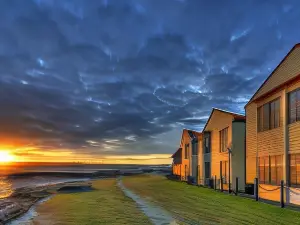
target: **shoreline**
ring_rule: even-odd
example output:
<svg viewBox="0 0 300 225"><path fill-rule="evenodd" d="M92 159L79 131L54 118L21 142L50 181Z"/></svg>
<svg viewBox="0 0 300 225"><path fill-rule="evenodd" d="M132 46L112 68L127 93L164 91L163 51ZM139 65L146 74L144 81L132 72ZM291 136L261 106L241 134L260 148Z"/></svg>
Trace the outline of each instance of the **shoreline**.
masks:
<svg viewBox="0 0 300 225"><path fill-rule="evenodd" d="M59 189L69 185L76 186L88 185L88 181L81 180L83 181L77 180L79 181L68 181L60 183L44 185L43 186L27 187L20 188L15 190L10 196L6 198L0 199L0 224L4 224L12 222L12 221L21 217L27 213L33 206L57 193Z"/></svg>
<svg viewBox="0 0 300 225"><path fill-rule="evenodd" d="M79 180L69 181L63 181L58 183L54 183L37 186L33 186L23 187L15 189L11 195L5 198L0 199L0 225L10 223L15 220L26 214L33 206L44 199L49 197L54 194L58 193L59 189L65 186L78 186L82 185L86 186L89 181L93 180L109 178L116 178L120 176L129 176L133 175L149 173L154 172L165 172L164 170L134 169L124 170L111 170L99 171L91 173L83 172L84 173L76 172L33 172L17 174L12 174L8 176L9 179L13 179L21 177L40 176L46 177L49 176L54 176L67 178L71 179L73 178Z"/></svg>

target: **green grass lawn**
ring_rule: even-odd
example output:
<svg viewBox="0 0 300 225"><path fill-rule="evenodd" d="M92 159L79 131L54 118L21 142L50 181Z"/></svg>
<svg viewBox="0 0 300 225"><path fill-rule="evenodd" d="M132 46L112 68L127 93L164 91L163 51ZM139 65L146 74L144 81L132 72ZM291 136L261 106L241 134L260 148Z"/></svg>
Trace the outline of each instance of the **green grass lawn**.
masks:
<svg viewBox="0 0 300 225"><path fill-rule="evenodd" d="M266 204L249 199L233 196L215 191L210 189L192 186L184 183L168 180L164 177L151 175L141 175L143 176L126 177L122 180L125 186L137 194L169 211L181 224L253 224L300 224L300 212L296 212L288 209L282 209L277 206L274 206Z"/></svg>
<svg viewBox="0 0 300 225"><path fill-rule="evenodd" d="M147 217L138 209L134 201L124 195L122 191L116 186L116 179L109 179L107 180L93 181L93 186L96 190L89 192L65 194L58 194L56 195L48 201L40 205L37 209L39 216L34 219L33 224L52 224L72 225L101 224L151 224Z"/></svg>

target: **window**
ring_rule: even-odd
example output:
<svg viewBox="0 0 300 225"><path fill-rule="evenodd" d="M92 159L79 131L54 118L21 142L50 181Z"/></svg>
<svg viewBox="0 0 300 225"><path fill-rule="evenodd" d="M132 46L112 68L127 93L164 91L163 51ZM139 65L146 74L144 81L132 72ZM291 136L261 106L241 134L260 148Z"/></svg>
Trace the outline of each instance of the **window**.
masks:
<svg viewBox="0 0 300 225"><path fill-rule="evenodd" d="M300 121L300 89L289 93L289 123L293 123L297 121Z"/></svg>
<svg viewBox="0 0 300 225"><path fill-rule="evenodd" d="M228 143L228 127L224 129L219 132L220 134L220 152L225 152L227 151Z"/></svg>
<svg viewBox="0 0 300 225"><path fill-rule="evenodd" d="M189 144L185 144L185 159L188 159L189 157Z"/></svg>
<svg viewBox="0 0 300 225"><path fill-rule="evenodd" d="M223 161L219 162L221 163L221 172L223 184L227 184L227 180L228 170L229 169L228 165L228 161Z"/></svg>
<svg viewBox="0 0 300 225"><path fill-rule="evenodd" d="M264 131L276 128L280 126L280 99L277 99L273 101L265 104L257 109L257 122L258 132Z"/></svg>
<svg viewBox="0 0 300 225"><path fill-rule="evenodd" d="M300 154L293 154L291 155L290 156L290 181L291 185L295 186L295 185L299 186L300 184Z"/></svg>
<svg viewBox="0 0 300 225"><path fill-rule="evenodd" d="M210 153L209 144L209 137L205 137L204 139L204 143L205 153Z"/></svg>
<svg viewBox="0 0 300 225"><path fill-rule="evenodd" d="M260 183L267 184L274 184L279 185L281 180L282 180L282 156L280 155L276 155L278 156L272 156L260 157L259 160L259 179Z"/></svg>

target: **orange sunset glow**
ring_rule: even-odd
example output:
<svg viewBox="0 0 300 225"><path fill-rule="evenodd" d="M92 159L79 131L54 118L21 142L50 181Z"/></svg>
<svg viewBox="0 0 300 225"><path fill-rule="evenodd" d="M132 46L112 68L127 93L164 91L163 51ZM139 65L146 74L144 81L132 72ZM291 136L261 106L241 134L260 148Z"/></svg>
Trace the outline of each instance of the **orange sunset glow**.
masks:
<svg viewBox="0 0 300 225"><path fill-rule="evenodd" d="M7 150L0 150L0 163L5 163L14 162L16 161L16 157Z"/></svg>

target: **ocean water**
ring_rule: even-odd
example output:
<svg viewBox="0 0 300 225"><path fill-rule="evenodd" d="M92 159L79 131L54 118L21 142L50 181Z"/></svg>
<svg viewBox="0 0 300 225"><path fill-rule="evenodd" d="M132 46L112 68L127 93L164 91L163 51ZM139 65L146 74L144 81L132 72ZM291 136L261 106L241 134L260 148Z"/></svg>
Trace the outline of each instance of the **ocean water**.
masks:
<svg viewBox="0 0 300 225"><path fill-rule="evenodd" d="M84 176L75 176L77 177L72 176L72 173L90 174L99 171L116 170L120 170L124 171L129 170L138 170L142 168L149 168L149 166L133 165L105 165L101 164L97 165L72 164L63 165L59 165L47 164L45 165L29 164L20 165L0 166L0 199L5 198L11 195L13 191L19 188L28 187L33 187L68 182L89 180ZM37 172L45 172L43 173L51 172L62 173L58 176L46 175L40 174L36 175ZM15 176L17 173L18 175L26 173L26 176Z"/></svg>

